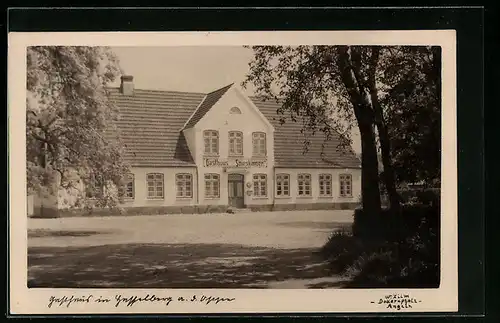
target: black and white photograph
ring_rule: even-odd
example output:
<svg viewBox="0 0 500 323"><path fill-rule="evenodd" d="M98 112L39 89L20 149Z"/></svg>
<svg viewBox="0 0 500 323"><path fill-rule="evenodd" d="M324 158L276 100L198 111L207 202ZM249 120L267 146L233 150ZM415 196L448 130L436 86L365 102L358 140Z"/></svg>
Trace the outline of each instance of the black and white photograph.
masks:
<svg viewBox="0 0 500 323"><path fill-rule="evenodd" d="M443 47L439 44L334 43L330 44L262 44L254 43L186 45L178 44L135 45L131 44L37 44L25 46L25 194L25 257L24 279L28 291L69 289L79 291L102 289L208 290L221 292L233 290L335 290L341 299L342 291L376 290L429 291L443 288L443 214L441 206L443 178Z"/></svg>

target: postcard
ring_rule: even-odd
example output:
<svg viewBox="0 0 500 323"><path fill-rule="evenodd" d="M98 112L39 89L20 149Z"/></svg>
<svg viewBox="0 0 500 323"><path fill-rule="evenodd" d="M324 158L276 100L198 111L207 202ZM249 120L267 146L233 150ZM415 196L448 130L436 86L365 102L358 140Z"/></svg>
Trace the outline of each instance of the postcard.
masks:
<svg viewBox="0 0 500 323"><path fill-rule="evenodd" d="M454 312L458 311L456 77L456 36L453 30L393 31L144 32L10 33L8 59L10 232L10 314L77 314L366 313Z"/></svg>

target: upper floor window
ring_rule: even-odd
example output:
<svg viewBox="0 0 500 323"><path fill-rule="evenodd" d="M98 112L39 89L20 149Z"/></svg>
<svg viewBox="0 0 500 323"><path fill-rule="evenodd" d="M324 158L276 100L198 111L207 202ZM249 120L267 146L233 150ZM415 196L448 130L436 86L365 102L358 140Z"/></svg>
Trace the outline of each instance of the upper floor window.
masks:
<svg viewBox="0 0 500 323"><path fill-rule="evenodd" d="M147 188L148 192L147 197L150 199L163 199L164 197L164 178L163 174L159 173L150 173L146 175L147 179Z"/></svg>
<svg viewBox="0 0 500 323"><path fill-rule="evenodd" d="M243 155L243 133L238 131L230 131L229 134L229 155Z"/></svg>
<svg viewBox="0 0 500 323"><path fill-rule="evenodd" d="M298 196L311 196L311 175L309 174L298 174Z"/></svg>
<svg viewBox="0 0 500 323"><path fill-rule="evenodd" d="M241 110L237 107L232 107L230 110L230 114L241 114Z"/></svg>
<svg viewBox="0 0 500 323"><path fill-rule="evenodd" d="M343 197L352 197L352 176L349 174L343 174L339 175L340 192L340 196Z"/></svg>
<svg viewBox="0 0 500 323"><path fill-rule="evenodd" d="M205 180L205 197L208 198L219 198L220 196L220 179L218 174L205 174L204 178Z"/></svg>
<svg viewBox="0 0 500 323"><path fill-rule="evenodd" d="M289 183L290 185L289 178L290 178L289 174L277 174L276 177L276 196L282 197L287 196L289 196L290 192L290 188Z"/></svg>
<svg viewBox="0 0 500 323"><path fill-rule="evenodd" d="M190 174L176 174L176 197L183 198L191 198L192 196L192 175Z"/></svg>
<svg viewBox="0 0 500 323"><path fill-rule="evenodd" d="M332 176L329 174L320 174L319 177L319 195L322 196L332 196Z"/></svg>
<svg viewBox="0 0 500 323"><path fill-rule="evenodd" d="M254 189L253 190L254 196L259 197L266 197L267 195L267 178L266 174L256 174L254 175L253 176L253 185Z"/></svg>
<svg viewBox="0 0 500 323"><path fill-rule="evenodd" d="M252 134L253 150L253 156L266 156L267 153L266 148L266 134L262 132L255 132Z"/></svg>
<svg viewBox="0 0 500 323"><path fill-rule="evenodd" d="M218 131L212 130L207 130L205 131L204 132L204 150L205 154L218 155L219 153L219 136Z"/></svg>

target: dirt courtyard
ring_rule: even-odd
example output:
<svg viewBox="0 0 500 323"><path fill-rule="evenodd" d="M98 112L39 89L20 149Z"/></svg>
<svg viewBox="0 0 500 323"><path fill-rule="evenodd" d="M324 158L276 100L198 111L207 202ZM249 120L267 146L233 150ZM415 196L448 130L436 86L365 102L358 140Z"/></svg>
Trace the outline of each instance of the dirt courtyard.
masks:
<svg viewBox="0 0 500 323"><path fill-rule="evenodd" d="M351 225L353 211L323 211L254 212L250 213L226 214L90 217L50 219L28 219L28 286L33 287L66 287L193 288L316 288L339 287L343 281L338 277L332 277L325 262L317 254L318 249L325 243L331 232L338 228Z"/></svg>

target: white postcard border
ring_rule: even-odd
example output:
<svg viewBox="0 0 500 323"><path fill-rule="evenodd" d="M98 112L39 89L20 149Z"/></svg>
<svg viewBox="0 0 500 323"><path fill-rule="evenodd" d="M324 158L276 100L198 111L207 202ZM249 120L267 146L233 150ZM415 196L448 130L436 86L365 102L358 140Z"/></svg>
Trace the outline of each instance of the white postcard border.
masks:
<svg viewBox="0 0 500 323"><path fill-rule="evenodd" d="M10 215L9 213L10 253L10 314L104 314L149 313L162 314L185 313L302 313L309 312L328 313L369 312L392 313L396 311L377 303L388 294L408 295L417 301L411 310L405 309L396 312L453 312L458 311L457 187L456 87L456 34L454 30L429 30L425 31L299 31L241 32L114 32L9 33L8 55L8 98ZM25 132L26 72L26 46L38 45L142 46L229 46L252 45L300 45L442 45L442 185L441 284L438 289L386 290L368 289L253 290L245 289L58 289L27 288L27 232ZM50 296L61 297L65 295L103 297L114 299L116 295L145 297L148 293L157 297L172 297L173 301L168 305L160 302L138 303L130 307L93 302L87 303L74 303L69 307L48 306ZM235 300L208 304L201 302L177 302L178 297L190 298L194 295L230 298Z"/></svg>

